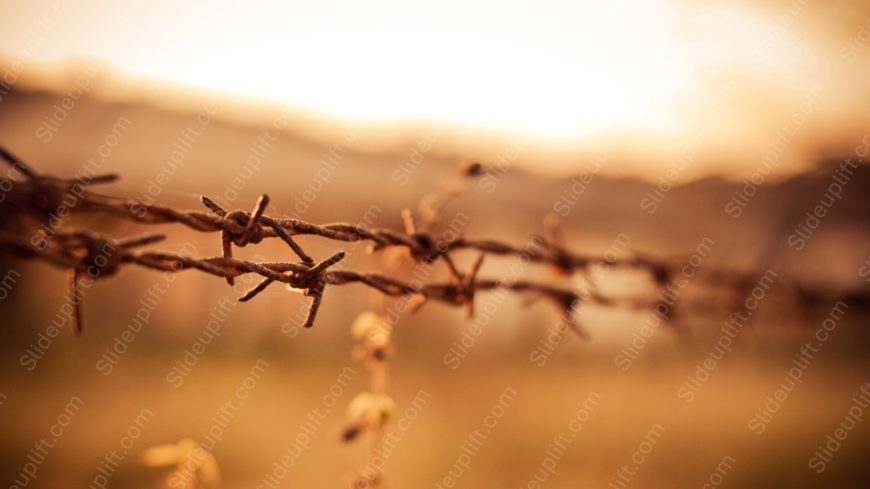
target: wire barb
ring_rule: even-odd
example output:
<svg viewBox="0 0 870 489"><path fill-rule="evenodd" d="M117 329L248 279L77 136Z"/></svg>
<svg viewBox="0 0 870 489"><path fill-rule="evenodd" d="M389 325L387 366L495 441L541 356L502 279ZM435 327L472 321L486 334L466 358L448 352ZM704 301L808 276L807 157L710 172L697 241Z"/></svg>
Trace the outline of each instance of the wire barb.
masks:
<svg viewBox="0 0 870 489"><path fill-rule="evenodd" d="M39 220L38 240L0 231L0 251L18 257L39 259L70 270L70 298L75 309L75 332L82 332L81 280L109 277L126 263L171 273L192 269L224 278L232 285L236 276L253 273L263 279L237 299L242 302L249 301L277 281L312 298L304 326L313 326L327 286L360 283L391 297L409 296L408 309L416 311L431 299L465 308L468 318L474 314L474 299L477 292L501 289L543 297L555 303L562 313L561 324L583 337L584 333L575 322L575 309L589 302L607 307L652 310L660 303L656 298L607 297L596 290L581 295L570 289L517 279L496 280L477 277L486 255L514 256L530 263L548 264L561 274L586 273L593 263L646 271L663 291L679 271L681 264L637 254L625 257L584 255L566 249L558 220L549 217L545 223L547 239L537 238L535 247L521 247L493 240L473 240L458 236L440 243L431 232L433 217L428 214L418 226L409 210L402 211L404 232L339 223L319 225L295 219L269 217L265 212L271 199L263 193L251 212L229 211L205 195L200 200L209 212L182 210L155 203L104 195L87 190L81 190L66 212L99 212L142 224L178 223L200 232L221 234L222 257L198 258L162 252L134 250L164 240L164 234L150 234L118 240L88 231L65 231L48 227L49 217L75 185L87 186L116 180L115 175L96 176L85 181L76 178L66 179L40 175L1 146L0 157L25 177L0 180L6 192L1 205ZM292 237L300 235L311 235L338 242L370 241L372 252L394 247L405 248L414 259L427 263L443 260L450 274L448 283L413 284L379 274L331 269L346 256L342 250L317 263ZM301 261L297 262L255 262L233 258L232 244L242 247L267 238L281 238ZM758 274L706 268L698 271L693 280L739 291ZM792 284L788 287L801 297L857 297L865 303L870 302L870 293L864 290L841 293ZM474 250L478 252L467 273L460 272L451 254L461 250ZM441 207L445 199L435 199Z"/></svg>

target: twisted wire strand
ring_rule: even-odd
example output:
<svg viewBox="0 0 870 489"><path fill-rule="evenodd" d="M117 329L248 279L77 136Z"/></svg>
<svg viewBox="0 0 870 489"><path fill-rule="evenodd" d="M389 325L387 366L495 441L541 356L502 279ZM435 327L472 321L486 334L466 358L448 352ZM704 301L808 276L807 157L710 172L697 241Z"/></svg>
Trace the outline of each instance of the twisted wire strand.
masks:
<svg viewBox="0 0 870 489"><path fill-rule="evenodd" d="M0 180L5 190L1 204L30 214L45 222L60 210L108 214L133 222L153 225L175 223L200 232L221 234L223 257L199 258L164 252L138 251L134 248L164 240L163 234L151 234L119 240L86 230L67 231L43 228L36 243L15 234L0 232L0 250L22 257L40 259L71 271L71 296L77 308L75 331L81 332L80 292L78 283L85 273L95 279L112 275L121 266L129 264L156 270L172 272L193 269L224 278L232 284L235 277L244 274L257 274L264 279L240 297L239 301L249 301L274 282L284 283L313 298L304 326L312 327L326 286L359 283L392 297L411 296L414 311L430 299L465 308L471 317L476 292L500 289L520 293L529 293L549 299L562 311L562 324L582 335L574 320L575 308L584 301L606 306L641 310L656 307L660 300L606 297L594 289L582 295L569 289L527 280L478 279L477 274L486 255L516 256L537 264L547 264L563 274L586 272L591 265L601 264L647 271L662 289L666 288L679 268L676 263L637 254L626 257L593 256L576 253L565 248L555 233L538 240L543 245L533 248L521 247L490 239L470 239L460 236L440 241L433 233L417 229L409 213L403 213L406 225L405 232L338 222L320 225L296 219L272 217L264 214L270 199L263 194L252 211L228 211L208 197L202 197L202 202L209 212L178 209L166 205L106 195L92 191L88 187L117 180L115 174L66 179L41 175L0 146L0 157L24 177ZM417 285L379 274L329 269L345 257L341 251L318 263L292 238L301 235L310 235L341 242L369 241L372 252L394 247L404 248L415 259L429 263L444 261L450 274L450 282ZM255 262L233 258L233 245L240 247L261 242L265 238L280 238L300 258L299 262ZM699 278L717 286L746 288L758 274L704 268ZM450 254L459 250L476 250L479 254L468 273L460 272ZM806 296L824 296L824 291L795 286Z"/></svg>

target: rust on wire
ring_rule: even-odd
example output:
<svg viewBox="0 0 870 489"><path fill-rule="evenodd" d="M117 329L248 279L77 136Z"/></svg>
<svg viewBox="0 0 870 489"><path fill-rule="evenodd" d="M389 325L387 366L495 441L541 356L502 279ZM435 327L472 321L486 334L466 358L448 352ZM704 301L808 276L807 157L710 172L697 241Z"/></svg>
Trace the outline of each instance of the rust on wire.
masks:
<svg viewBox="0 0 870 489"><path fill-rule="evenodd" d="M469 317L473 314L475 293L500 289L547 298L562 311L562 325L582 335L574 319L574 309L584 301L611 307L652 310L658 303L653 300L606 297L595 291L582 296L573 290L525 280L495 280L478 278L486 254L516 256L534 263L547 264L563 274L585 271L591 264L598 263L647 271L658 285L665 286L680 265L639 255L622 258L583 255L566 250L557 223L547 221L547 238L539 249L529 249L493 240L473 240L458 236L448 241L439 240L428 230L433 226L436 210L425 213L422 225L415 225L411 211L403 211L404 232L338 223L319 225L295 219L269 217L265 213L270 198L262 194L251 212L229 211L204 195L201 200L208 212L175 209L164 205L104 195L87 189L90 185L114 181L117 177L113 175L66 179L38 174L7 150L0 148L0 157L24 178L3 179L3 205L32 214L44 222L64 206L66 212L95 212L109 214L133 222L149 224L178 223L196 231L220 233L223 252L221 257L200 258L155 251L137 251L136 248L163 240L162 233L117 240L91 231L66 231L42 227L32 239L0 231L0 251L26 258L39 259L70 270L70 298L75 310L75 331L80 334L82 327L80 280L104 278L113 274L122 266L131 265L171 272L192 269L223 278L232 285L235 277L245 274L259 274L263 280L237 299L248 302L274 282L282 283L312 298L304 326L311 327L314 323L327 286L359 283L392 297L408 296L410 309L415 311L430 299L465 308ZM416 285L383 275L330 269L346 256L340 251L317 263L292 237L299 235L312 235L339 242L370 241L370 252L392 247L405 248L414 259L431 263L442 259L449 272L449 282ZM300 262L255 262L233 258L233 246L244 247L267 238L278 238L287 243ZM720 270L707 273L705 280L716 285L738 288L751 281L752 275ZM476 250L478 254L467 273L460 272L450 253L464 249ZM433 199L432 205L440 209L446 204L444 200ZM819 291L801 289L803 294L820 295Z"/></svg>

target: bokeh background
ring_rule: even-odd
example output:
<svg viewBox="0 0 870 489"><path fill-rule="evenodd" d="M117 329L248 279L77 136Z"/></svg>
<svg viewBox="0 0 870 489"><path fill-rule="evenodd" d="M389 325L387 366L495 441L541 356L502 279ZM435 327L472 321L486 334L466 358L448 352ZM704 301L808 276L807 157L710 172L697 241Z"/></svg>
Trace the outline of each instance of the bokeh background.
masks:
<svg viewBox="0 0 870 489"><path fill-rule="evenodd" d="M147 7L102 1L3 2L0 23L0 143L40 172L69 177L89 164L123 177L99 191L195 209L203 193L248 211L262 192L271 195L270 213L322 223L342 221L401 230L400 212L456 183L456 163L476 160L498 171L464 183L464 192L442 210L441 228L461 214L465 236L521 243L542 230L545 215L558 215L569 248L583 253L651 254L680 263L706 237L714 242L701 268L778 273L775 285L690 403L677 392L711 353L728 316L747 294L691 283L677 300L678 316L642 344L626 370L618 361L650 320L650 314L582 305L578 317L590 339L565 336L541 362L536 355L559 318L548 304L481 296L478 311L491 301L496 312L490 320L465 321L463 311L433 303L395 323L389 390L401 416L421 391L430 395L384 464L388 487L444 487L470 433L484 426L506 388L516 393L456 481L456 487L537 487L578 487L867 487L870 430L857 419L820 473L810 460L863 401L855 396L868 379L867 291L870 278L870 174L864 160L869 150L870 6L867 2L700 2L675 0L643 3L445 2L440 4L308 2L193 3L151 2ZM109 487L159 487L165 470L143 467L141 453L150 446L206 438L214 416L260 359L269 364L213 451L225 487L257 487L295 442L313 408L326 414L279 487L338 487L366 462L367 444L339 442L346 405L368 386L368 372L351 358L350 322L378 300L363 286L332 287L313 330L298 328L307 298L274 286L247 304L222 280L194 272L181 273L171 285L157 272L129 268L96 283L85 293L85 335L75 338L64 312L65 271L3 256L0 343L1 483L13 486L40 438L48 438L73 395L83 400L25 487L87 487L99 476L101 459L118 448L144 408L152 413L111 475ZM803 344L816 340L838 297L849 306L760 435L749 425L785 380ZM300 244L318 259L346 249L346 269L382 270L385 258L366 253L365 246L301 236ZM858 163L803 248L788 240L829 191L844 161ZM167 240L151 247L175 252L186 245L198 256L220 255L220 239L166 224ZM591 392L602 398L550 472L540 472L554 437L565 430ZM88 214L63 223L123 236L156 229ZM649 276L608 272L601 285L614 295L650 294ZM167 288L121 355L110 354L155 284ZM287 247L267 242L237 252L247 259L287 260ZM210 339L179 386L170 373L202 337ZM525 277L580 289L583 281L529 266ZM355 370L330 410L321 404L346 366ZM491 257L480 275L503 277L513 260ZM634 475L620 480L616 473L644 447ZM3 228L12 229L22 217L3 211ZM396 274L411 278L414 264L400 260ZM819 297L799 297L796 286L819 291ZM664 428L654 442L643 445L655 425ZM208 337L207 324L220 315L218 332ZM56 338L43 339L54 323L61 327ZM474 255L459 253L458 262L467 267ZM227 190L241 176L241 190Z"/></svg>

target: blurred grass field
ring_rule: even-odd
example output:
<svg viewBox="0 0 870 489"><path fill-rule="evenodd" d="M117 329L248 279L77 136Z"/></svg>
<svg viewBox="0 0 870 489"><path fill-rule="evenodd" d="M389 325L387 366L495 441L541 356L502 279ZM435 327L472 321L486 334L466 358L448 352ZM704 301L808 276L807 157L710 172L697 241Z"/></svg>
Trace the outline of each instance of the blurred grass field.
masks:
<svg viewBox="0 0 870 489"><path fill-rule="evenodd" d="M815 330L750 325L689 405L677 396L677 390L710 349L709 335L681 339L672 331L662 327L626 373L612 361L623 344L600 333L609 327L628 333L630 326L590 324L591 342L568 336L541 368L528 357L556 317L543 306L524 311L507 304L475 340L456 370L442 360L464 329L459 312L438 305L402 319L396 329L397 354L391 362L391 392L398 405L398 417L420 390L430 395L384 464L390 487L435 487L449 474L469 433L484 428L484 420L506 387L517 393L458 479L455 487L530 487L555 436L569 429L569 423L590 393L598 393L602 399L540 487L607 487L621 466L628 465L653 424L663 426L662 434L624 487L705 487L725 456L734 457L721 487L865 487L870 475L866 462L870 432L864 423L857 424L821 475L808 468L808 460L846 415L857 389L869 379L864 312L849 311L761 436L749 430L746 423L783 381L794 355ZM11 482L24 465L26 451L47 432L72 395L84 401L28 487L86 487L98 475L95 468L110 450L115 450L143 407L154 413L110 480L110 487L157 487L165 471L141 466L140 454L145 448L186 438L204 440L215 416L259 359L269 364L214 448L225 487L256 487L292 445L312 408L324 409L321 401L345 366L355 371L279 487L338 487L365 461L367 444L343 445L338 441L345 408L355 394L367 388L367 372L350 359L349 321L366 306L365 296L347 288L333 292L319 324L291 338L277 327L289 318L301 299L284 291L270 292L260 306L236 305L179 388L167 381L167 374L202 333L213 305L228 292L225 285L198 275L183 274L151 316L151 325L139 331L108 376L95 367L135 312L135 304L155 274L136 270L97 284L87 293L85 335L77 339L65 328L30 372L18 361L62 303L62 273L34 264L22 269L23 287L4 307L2 337L2 480ZM697 324L697 329L716 329L716 324Z"/></svg>

